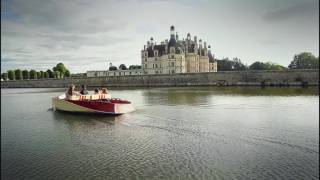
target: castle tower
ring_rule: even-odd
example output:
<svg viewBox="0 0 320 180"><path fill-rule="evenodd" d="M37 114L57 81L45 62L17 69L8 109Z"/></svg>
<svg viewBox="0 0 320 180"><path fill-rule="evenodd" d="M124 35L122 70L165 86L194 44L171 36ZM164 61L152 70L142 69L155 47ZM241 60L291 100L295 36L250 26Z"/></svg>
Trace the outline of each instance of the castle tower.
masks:
<svg viewBox="0 0 320 180"><path fill-rule="evenodd" d="M199 55L202 56L203 55L202 52L202 39L199 39L199 53L200 51Z"/></svg>
<svg viewBox="0 0 320 180"><path fill-rule="evenodd" d="M175 31L175 29L173 25L170 27L170 40L173 39L175 39L174 29Z"/></svg>
<svg viewBox="0 0 320 180"><path fill-rule="evenodd" d="M198 49L197 36L194 36L194 42L195 44L194 49L194 53L196 53L197 55Z"/></svg>
<svg viewBox="0 0 320 180"><path fill-rule="evenodd" d="M154 50L154 41L153 37L150 38L151 46L152 50Z"/></svg>

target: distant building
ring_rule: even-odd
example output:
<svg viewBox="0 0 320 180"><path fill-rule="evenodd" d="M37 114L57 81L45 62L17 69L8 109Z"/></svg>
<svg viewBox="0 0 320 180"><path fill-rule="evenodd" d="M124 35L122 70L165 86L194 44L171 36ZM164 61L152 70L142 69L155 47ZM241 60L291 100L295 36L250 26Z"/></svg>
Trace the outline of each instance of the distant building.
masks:
<svg viewBox="0 0 320 180"><path fill-rule="evenodd" d="M143 72L145 74L162 74L185 73L214 72L217 72L217 63L214 59L214 57L211 53L210 46L207 47L206 41L202 44L202 39L197 40L197 36L194 36L194 40L191 40L191 36L189 32L186 38L187 39L179 40L177 32L175 36L174 30L174 26L170 26L170 40L166 40L161 42L158 46L154 41L152 37L151 38L144 47L144 48L141 52L141 60Z"/></svg>
<svg viewBox="0 0 320 180"><path fill-rule="evenodd" d="M142 69L134 69L130 70L120 70L104 71L87 71L87 77L91 77L108 76L123 76L138 75L142 75L143 73Z"/></svg>
<svg viewBox="0 0 320 180"><path fill-rule="evenodd" d="M185 73L217 72L217 63L214 58L214 56L211 52L210 44L207 48L207 43L203 41L203 45L200 38L198 42L197 36L194 36L193 40L191 40L191 36L188 32L186 39L179 40L178 33L175 34L174 30L174 26L170 26L170 39L163 41L158 45L153 41L155 40L151 37L150 39L141 51L141 61L142 69L123 70L107 71L87 71L87 77L110 76L125 76L132 75L155 74L162 74Z"/></svg>

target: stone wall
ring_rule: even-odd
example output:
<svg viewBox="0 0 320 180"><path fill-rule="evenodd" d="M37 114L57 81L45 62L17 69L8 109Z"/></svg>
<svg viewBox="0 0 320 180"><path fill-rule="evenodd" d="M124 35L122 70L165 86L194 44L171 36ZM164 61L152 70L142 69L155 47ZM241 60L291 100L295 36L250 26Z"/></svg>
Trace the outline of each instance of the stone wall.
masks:
<svg viewBox="0 0 320 180"><path fill-rule="evenodd" d="M258 86L262 85L269 86L278 85L282 86L293 85L319 85L319 70L288 70L284 71L237 71L201 73L170 74L125 76L105 77L76 78L56 79L27 80L19 81L1 81L1 88L24 88L47 87L68 87L69 84L74 84L76 85L85 84L89 87L98 87L103 86L107 87L122 86L171 86L184 86L215 85L239 85L250 86L248 85Z"/></svg>

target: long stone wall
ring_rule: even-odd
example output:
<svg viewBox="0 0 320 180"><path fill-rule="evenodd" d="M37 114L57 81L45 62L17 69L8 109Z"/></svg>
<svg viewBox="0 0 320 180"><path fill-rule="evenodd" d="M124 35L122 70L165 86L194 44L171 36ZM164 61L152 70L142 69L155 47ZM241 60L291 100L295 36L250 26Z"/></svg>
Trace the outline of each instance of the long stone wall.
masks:
<svg viewBox="0 0 320 180"><path fill-rule="evenodd" d="M228 85L251 86L249 85L258 86L288 86L311 85L319 85L319 70L288 70L284 71L237 71L201 73L173 74L151 75L122 76L112 77L101 77L79 78L53 79L30 80L12 81L1 81L1 88L29 88L52 87L68 87L69 84L74 84L76 85L85 84L89 87L115 87L120 86L124 87L143 86L147 87L150 86L189 86L222 85L226 86Z"/></svg>

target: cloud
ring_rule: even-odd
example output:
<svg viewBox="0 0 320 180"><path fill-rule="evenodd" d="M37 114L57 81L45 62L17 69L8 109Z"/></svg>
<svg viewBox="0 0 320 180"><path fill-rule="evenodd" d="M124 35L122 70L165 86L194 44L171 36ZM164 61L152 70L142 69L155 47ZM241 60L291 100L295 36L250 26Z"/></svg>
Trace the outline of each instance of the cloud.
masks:
<svg viewBox="0 0 320 180"><path fill-rule="evenodd" d="M311 1L302 1L297 3L291 4L287 7L285 7L278 9L270 11L263 15L263 19L269 22L279 22L292 19L304 19L302 20L308 19L312 21L313 21L319 18L319 1L317 0L313 0Z"/></svg>

